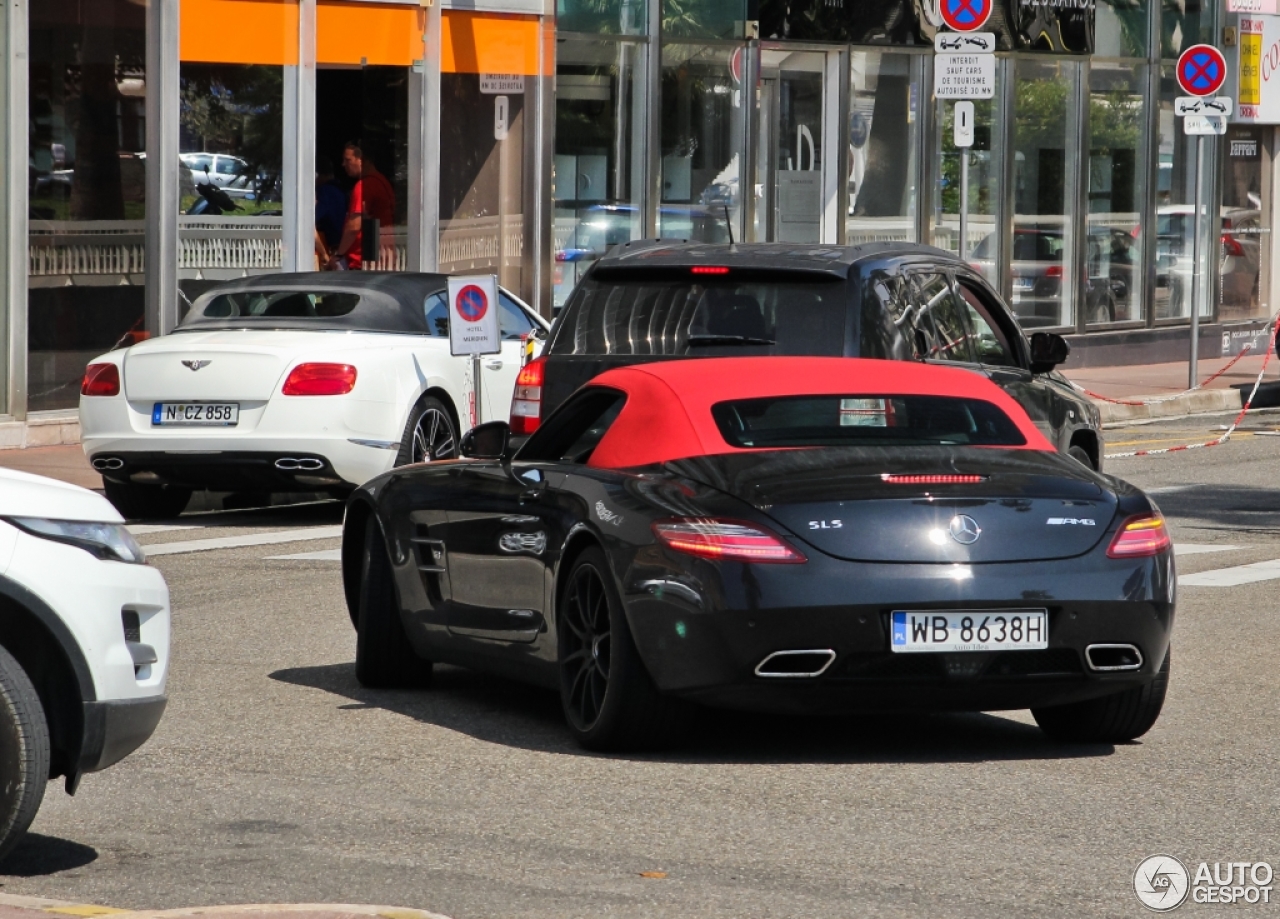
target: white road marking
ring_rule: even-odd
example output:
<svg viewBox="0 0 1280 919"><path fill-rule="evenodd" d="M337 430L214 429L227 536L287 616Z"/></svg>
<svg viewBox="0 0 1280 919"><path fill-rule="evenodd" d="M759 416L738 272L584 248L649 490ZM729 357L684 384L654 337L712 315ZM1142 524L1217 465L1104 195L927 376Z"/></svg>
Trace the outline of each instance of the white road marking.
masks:
<svg viewBox="0 0 1280 919"><path fill-rule="evenodd" d="M341 561L341 549L339 549L322 550L314 552L304 553L299 553L275 556L269 556L264 560L303 560L326 561Z"/></svg>
<svg viewBox="0 0 1280 919"><path fill-rule="evenodd" d="M201 528L195 525L167 525L157 524L153 525L137 524L126 526L126 529L131 533L136 536L158 533L196 529Z"/></svg>
<svg viewBox="0 0 1280 919"><path fill-rule="evenodd" d="M1247 546L1227 545L1215 544L1174 543L1175 556L1191 555L1251 548Z"/></svg>
<svg viewBox="0 0 1280 919"><path fill-rule="evenodd" d="M1160 487L1150 489L1146 489L1146 493L1150 495L1170 494L1184 491L1201 486L1187 484L1176 485Z"/></svg>
<svg viewBox="0 0 1280 919"><path fill-rule="evenodd" d="M260 533L254 534L170 543L143 547L148 557L224 549L322 539L339 538L342 534L342 526L329 526Z"/></svg>
<svg viewBox="0 0 1280 919"><path fill-rule="evenodd" d="M1280 578L1280 559L1259 562L1180 576L1178 580L1179 586L1229 587Z"/></svg>

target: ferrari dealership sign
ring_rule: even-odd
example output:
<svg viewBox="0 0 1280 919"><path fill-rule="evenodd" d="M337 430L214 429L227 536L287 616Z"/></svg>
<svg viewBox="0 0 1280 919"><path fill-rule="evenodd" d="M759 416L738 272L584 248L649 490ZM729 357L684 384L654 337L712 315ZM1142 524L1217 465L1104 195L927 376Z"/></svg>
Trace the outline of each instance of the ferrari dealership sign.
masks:
<svg viewBox="0 0 1280 919"><path fill-rule="evenodd" d="M498 316L498 294L496 277L492 275L449 277L448 282L449 324L450 346L452 355L475 355L500 353L501 343Z"/></svg>
<svg viewBox="0 0 1280 919"><path fill-rule="evenodd" d="M1241 16L1238 49L1238 82L1235 123L1263 124L1280 124L1280 15Z"/></svg>

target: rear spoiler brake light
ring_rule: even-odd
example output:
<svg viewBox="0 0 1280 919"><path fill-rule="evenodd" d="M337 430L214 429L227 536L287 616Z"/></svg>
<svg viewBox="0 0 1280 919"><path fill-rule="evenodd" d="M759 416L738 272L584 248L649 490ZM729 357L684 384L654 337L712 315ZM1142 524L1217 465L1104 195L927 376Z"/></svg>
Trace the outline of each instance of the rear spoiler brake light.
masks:
<svg viewBox="0 0 1280 919"><path fill-rule="evenodd" d="M973 474L899 474L885 473L881 475L882 481L889 484L918 485L947 484L978 484L987 480L989 476Z"/></svg>

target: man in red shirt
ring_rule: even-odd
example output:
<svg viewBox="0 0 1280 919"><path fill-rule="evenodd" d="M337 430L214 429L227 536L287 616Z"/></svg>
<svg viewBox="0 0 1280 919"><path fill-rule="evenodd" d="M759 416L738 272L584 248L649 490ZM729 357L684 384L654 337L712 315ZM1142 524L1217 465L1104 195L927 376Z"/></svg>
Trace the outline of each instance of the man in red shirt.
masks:
<svg viewBox="0 0 1280 919"><path fill-rule="evenodd" d="M371 158L365 154L357 143L351 141L344 148L342 165L348 175L357 179L351 193L342 238L328 267L337 268L337 262L343 261L348 269L359 270L362 266L362 217L377 218L382 232L389 232L394 223L394 191L389 181L377 169Z"/></svg>

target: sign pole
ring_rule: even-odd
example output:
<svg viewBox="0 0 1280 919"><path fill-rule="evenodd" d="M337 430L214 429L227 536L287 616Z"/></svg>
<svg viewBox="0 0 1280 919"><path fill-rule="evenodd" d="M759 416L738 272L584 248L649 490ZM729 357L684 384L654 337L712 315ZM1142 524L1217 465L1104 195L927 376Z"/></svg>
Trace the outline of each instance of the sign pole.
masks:
<svg viewBox="0 0 1280 919"><path fill-rule="evenodd" d="M959 241L958 254L961 259L966 258L968 227L969 191L969 163L970 155L968 147L963 147L961 157L960 184Z"/></svg>
<svg viewBox="0 0 1280 919"><path fill-rule="evenodd" d="M1196 172L1192 255L1193 263L1192 269L1190 330L1191 334L1189 365L1189 389L1195 389L1198 383L1198 357L1199 307L1201 280L1201 244L1204 162L1204 135L1197 135Z"/></svg>
<svg viewBox="0 0 1280 919"><path fill-rule="evenodd" d="M472 392L474 403L474 425L479 425L483 421L482 412L481 355L477 352L471 355L472 371Z"/></svg>

